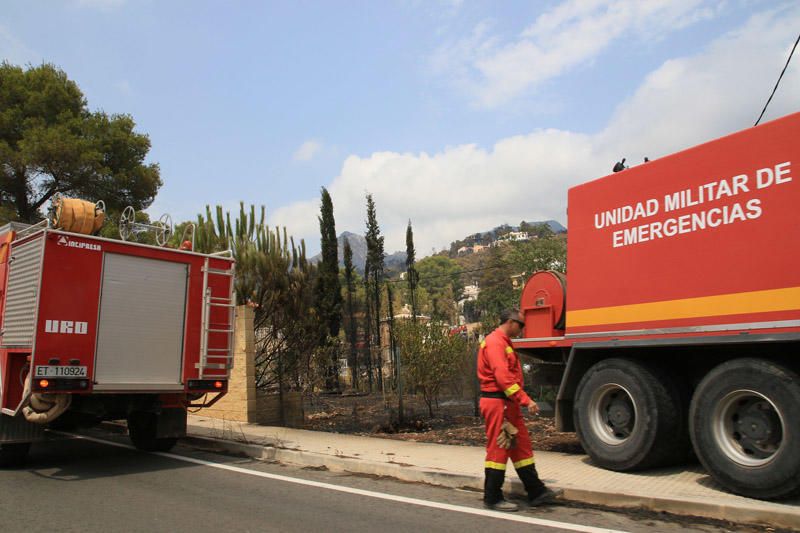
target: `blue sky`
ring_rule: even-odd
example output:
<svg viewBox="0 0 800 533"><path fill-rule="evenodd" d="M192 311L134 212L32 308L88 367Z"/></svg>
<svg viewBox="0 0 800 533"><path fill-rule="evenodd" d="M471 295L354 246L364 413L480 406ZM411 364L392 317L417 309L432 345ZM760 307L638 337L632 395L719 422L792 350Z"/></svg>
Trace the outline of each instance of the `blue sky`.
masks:
<svg viewBox="0 0 800 533"><path fill-rule="evenodd" d="M772 88L800 28L800 7L795 1L723 0L440 1L432 0L245 2L122 0L5 1L0 9L0 58L18 64L53 62L81 86L92 109L131 114L152 142L150 160L160 163L164 184L149 212L155 218L168 211L176 221L194 218L209 203L235 210L240 200L266 207L271 222L306 240L311 253L319 247L317 220L320 187L327 186L333 197L338 231L364 232L364 192L373 192L388 252L404 247L405 224L412 219L420 256L447 246L454 239L504 223L553 218L566 224L566 188L607 173L617 158L653 158L752 125ZM769 119L799 110L800 68L795 57L765 118Z"/></svg>

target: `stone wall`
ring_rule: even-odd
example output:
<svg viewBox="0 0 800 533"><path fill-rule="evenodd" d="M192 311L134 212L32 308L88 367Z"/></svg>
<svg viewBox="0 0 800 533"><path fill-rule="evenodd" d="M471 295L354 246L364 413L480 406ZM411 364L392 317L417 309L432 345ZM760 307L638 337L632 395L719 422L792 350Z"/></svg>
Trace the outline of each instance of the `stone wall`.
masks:
<svg viewBox="0 0 800 533"><path fill-rule="evenodd" d="M243 305L236 308L234 343L234 365L230 376L228 392L225 396L211 407L202 409L197 414L203 416L225 420L253 423L257 421L257 406L255 380L254 312L252 308Z"/></svg>
<svg viewBox="0 0 800 533"><path fill-rule="evenodd" d="M257 423L264 425L277 426L302 427L304 423L304 415L302 397L301 392L285 392L283 395L284 404L283 409L283 421L281 416L280 399L278 394L267 394L259 392L257 395Z"/></svg>

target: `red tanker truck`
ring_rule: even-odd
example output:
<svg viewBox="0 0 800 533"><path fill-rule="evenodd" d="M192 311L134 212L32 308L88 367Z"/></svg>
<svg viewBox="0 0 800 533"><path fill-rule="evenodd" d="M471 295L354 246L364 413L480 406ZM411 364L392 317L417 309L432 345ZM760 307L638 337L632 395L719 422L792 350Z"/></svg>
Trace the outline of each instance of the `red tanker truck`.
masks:
<svg viewBox="0 0 800 533"><path fill-rule="evenodd" d="M226 393L232 360L234 301L234 259L216 254L206 254L92 236L94 214L90 212L87 224L76 218L75 231L56 229L49 219L35 226L11 223L0 229L0 446L0 467L24 461L31 443L45 438L47 427L72 427L106 420L127 419L131 441L142 450L168 450L186 431L186 407L211 405ZM123 238L142 229L130 215L121 224ZM166 226L157 226L164 244Z"/></svg>
<svg viewBox="0 0 800 533"><path fill-rule="evenodd" d="M524 337L514 341L519 352L535 359L540 381L560 385L556 403L557 426L564 431L575 431L593 463L612 470L627 471L680 463L693 452L719 484L738 494L765 499L785 498L800 492L800 243L800 116L799 112L572 188L568 191L568 229L567 276L552 272L536 272L527 282L520 301L526 324Z"/></svg>

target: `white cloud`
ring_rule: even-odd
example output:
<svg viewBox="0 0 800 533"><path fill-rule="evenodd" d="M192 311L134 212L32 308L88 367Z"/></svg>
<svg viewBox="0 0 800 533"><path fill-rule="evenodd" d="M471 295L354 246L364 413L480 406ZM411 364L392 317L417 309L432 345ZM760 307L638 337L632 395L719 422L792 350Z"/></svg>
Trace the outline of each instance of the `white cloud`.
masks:
<svg viewBox="0 0 800 533"><path fill-rule="evenodd" d="M293 159L297 161L308 161L314 158L318 154L322 147L320 142L313 140L307 140L293 153Z"/></svg>
<svg viewBox="0 0 800 533"><path fill-rule="evenodd" d="M365 191L373 193L387 252L404 249L405 224L411 218L420 257L476 231L486 230L504 222L516 224L523 220L555 219L566 223L566 196L568 187L610 173L613 163L623 156L636 165L646 155L652 159L753 125L793 45L800 19L800 7L793 6L753 16L745 25L718 39L697 55L671 59L649 74L632 96L618 106L607 127L593 135L549 129L502 139L488 150L470 144L448 148L434 154L379 152L366 157L350 156L345 160L340 173L327 188L333 199L338 232L346 230L364 233ZM313 251L318 245L318 197L273 211L270 223L286 226L292 235L305 238ZM800 66L795 59L785 75L764 120L775 118L798 110L796 95L800 93Z"/></svg>
<svg viewBox="0 0 800 533"><path fill-rule="evenodd" d="M595 58L615 41L630 34L641 40L652 40L701 20L713 17L721 4L720 0L569 0L542 14L513 40L504 42L488 33L490 25L487 20L479 24L469 37L441 47L432 55L431 62L434 70L451 79L469 93L475 105L486 108L495 108L508 102L539 85Z"/></svg>

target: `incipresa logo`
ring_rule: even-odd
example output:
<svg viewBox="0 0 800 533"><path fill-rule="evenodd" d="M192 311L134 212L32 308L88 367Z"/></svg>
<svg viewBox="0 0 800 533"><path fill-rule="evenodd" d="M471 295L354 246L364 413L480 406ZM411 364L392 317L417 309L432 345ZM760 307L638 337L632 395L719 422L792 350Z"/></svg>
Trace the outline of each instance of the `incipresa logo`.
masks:
<svg viewBox="0 0 800 533"><path fill-rule="evenodd" d="M74 241L65 236L60 236L57 242L58 245L72 248L83 249L94 251L101 251L101 246L97 244L89 243L78 241Z"/></svg>

